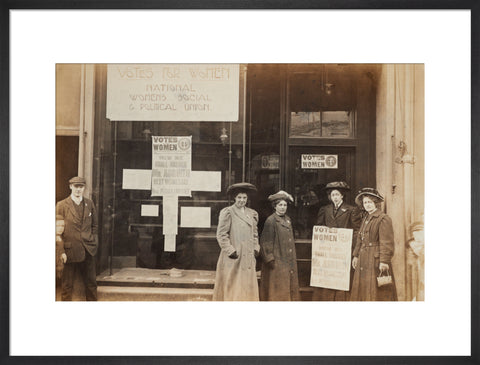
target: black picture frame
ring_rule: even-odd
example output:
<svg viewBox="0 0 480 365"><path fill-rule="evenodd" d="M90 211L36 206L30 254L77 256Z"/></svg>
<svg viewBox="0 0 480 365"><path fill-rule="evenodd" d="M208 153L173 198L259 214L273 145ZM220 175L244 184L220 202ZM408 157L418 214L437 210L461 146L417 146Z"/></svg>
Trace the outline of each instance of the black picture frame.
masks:
<svg viewBox="0 0 480 365"><path fill-rule="evenodd" d="M206 1L200 2L192 0L162 1L96 1L28 1L12 0L2 3L0 30L1 48L1 94L0 122L2 126L0 136L0 195L1 199L0 220L3 224L0 234L1 286L0 297L1 329L1 363L37 364L41 363L50 364L67 362L74 364L94 363L115 364L148 364L152 363L171 364L406 364L480 364L480 341L479 337L480 323L479 313L480 263L480 230L478 222L480 222L480 143L480 124L478 120L480 113L480 85L479 80L480 62L479 55L480 33L480 23L479 19L480 3L475 1L455 0L420 1L416 0L405 1L399 0L356 1L352 0L324 1L299 0L295 2L282 0L274 2L266 1ZM151 357L71 357L67 359L60 357L9 357L9 288L9 273L10 233L9 229L11 204L10 197L10 154L9 72L10 68L9 59L9 11L15 9L190 9L349 9L353 10L368 9L389 9L393 10L418 9L470 9L472 22L471 35L471 88L472 94L471 115L471 272L471 356L449 357L428 356L416 357L403 356L393 357L376 356L358 357L333 356L317 357L306 356L284 357L271 356L265 357L213 357L173 356ZM453 180L449 180L446 185L452 185Z"/></svg>

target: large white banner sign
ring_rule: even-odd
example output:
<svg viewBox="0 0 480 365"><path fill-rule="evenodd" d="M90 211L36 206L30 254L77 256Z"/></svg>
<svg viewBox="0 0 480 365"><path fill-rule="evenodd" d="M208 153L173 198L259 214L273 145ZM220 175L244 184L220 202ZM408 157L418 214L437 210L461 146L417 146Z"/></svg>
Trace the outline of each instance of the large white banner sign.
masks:
<svg viewBox="0 0 480 365"><path fill-rule="evenodd" d="M238 121L239 115L239 64L109 64L107 71L107 117L111 120L126 121Z"/></svg>
<svg viewBox="0 0 480 365"><path fill-rule="evenodd" d="M349 291L351 259L351 250L353 233L353 229L335 228L331 228L324 226L314 226L312 237L312 252L311 285L312 286Z"/></svg>

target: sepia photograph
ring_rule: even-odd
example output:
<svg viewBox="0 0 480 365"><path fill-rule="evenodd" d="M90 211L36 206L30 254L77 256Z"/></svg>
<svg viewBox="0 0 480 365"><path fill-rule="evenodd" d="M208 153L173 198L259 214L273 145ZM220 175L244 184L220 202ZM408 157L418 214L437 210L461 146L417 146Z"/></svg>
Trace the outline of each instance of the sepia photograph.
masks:
<svg viewBox="0 0 480 365"><path fill-rule="evenodd" d="M424 146L424 64L264 64L118 64L56 64L56 301L424 301L424 205L425 169Z"/></svg>

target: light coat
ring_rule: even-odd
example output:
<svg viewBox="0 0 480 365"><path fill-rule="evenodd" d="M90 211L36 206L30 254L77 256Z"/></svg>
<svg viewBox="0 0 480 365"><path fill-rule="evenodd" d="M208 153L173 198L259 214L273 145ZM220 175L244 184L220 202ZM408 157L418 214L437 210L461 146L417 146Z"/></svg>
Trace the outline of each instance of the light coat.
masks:
<svg viewBox="0 0 480 365"><path fill-rule="evenodd" d="M358 234L353 256L358 258L358 262L354 274L350 300L353 301L393 301L397 299L395 283L377 288L377 277L379 274L379 264L384 263L389 265L389 273L393 277L391 261L394 254L394 235L392 221L390 217L377 209L372 214L365 216Z"/></svg>
<svg viewBox="0 0 480 365"><path fill-rule="evenodd" d="M64 232L62 236L64 244L64 249L67 256L67 263L82 262L85 258L85 249L91 256L95 256L98 246L98 238L97 234L98 228L97 216L95 206L92 200L84 197L80 204L84 204L84 211L83 218L78 215L74 205L76 203L69 197L57 203L56 210L56 214L64 216L65 225Z"/></svg>
<svg viewBox="0 0 480 365"><path fill-rule="evenodd" d="M300 299L297 264L294 235L291 220L287 215L281 217L274 213L267 218L264 226L260 241L261 251L261 255L263 259L261 274L260 289L260 299L263 301L296 301ZM274 267L270 268L269 262L274 261Z"/></svg>
<svg viewBox="0 0 480 365"><path fill-rule="evenodd" d="M258 231L257 227L258 219L258 215L255 210L245 207L245 212L233 205L223 209L220 213L216 237L221 249L217 265L215 283L213 296L213 300L218 301L259 301L259 296L258 285L256 273L256 264L255 251L259 252L260 248L258 240ZM236 260L229 257L235 250L239 256Z"/></svg>

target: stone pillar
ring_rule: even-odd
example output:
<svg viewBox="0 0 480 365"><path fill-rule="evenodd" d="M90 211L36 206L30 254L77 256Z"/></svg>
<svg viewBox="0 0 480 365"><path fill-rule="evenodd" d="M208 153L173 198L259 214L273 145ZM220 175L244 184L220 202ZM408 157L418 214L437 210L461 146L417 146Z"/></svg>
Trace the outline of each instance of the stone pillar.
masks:
<svg viewBox="0 0 480 365"><path fill-rule="evenodd" d="M407 277L407 262L406 251L408 236L408 228L413 221L420 220L423 213L424 197L424 157L423 148L424 144L423 91L423 65L411 65L407 64L397 65L389 64L383 66L378 83L377 96L377 186L379 190L385 197L385 212L392 218L395 237L395 254L392 265L395 276L399 300L408 300L407 295L416 284L411 282L412 275ZM415 165L420 161L421 165Z"/></svg>
<svg viewBox="0 0 480 365"><path fill-rule="evenodd" d="M80 98L80 120L79 143L79 154L78 175L82 176L86 179L87 185L85 193L85 196L91 198L93 178L92 179L93 167L94 125L95 107L95 67L92 63L87 65L82 65L81 87Z"/></svg>

